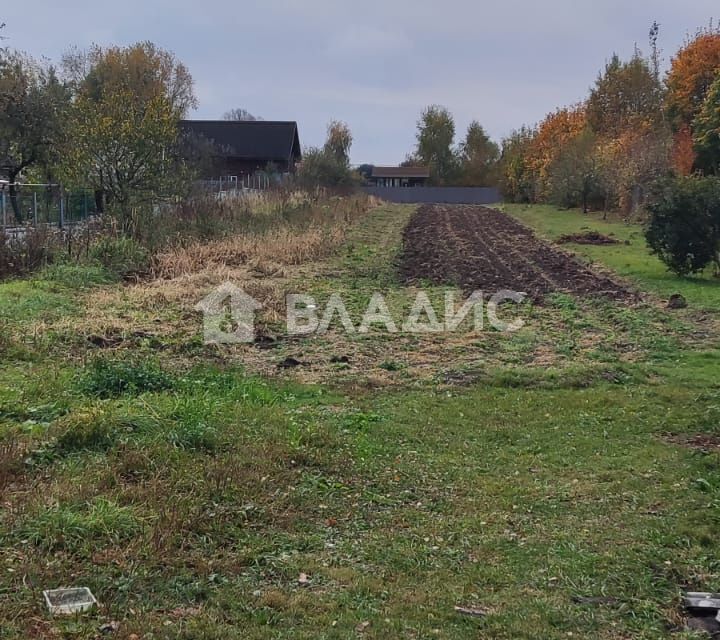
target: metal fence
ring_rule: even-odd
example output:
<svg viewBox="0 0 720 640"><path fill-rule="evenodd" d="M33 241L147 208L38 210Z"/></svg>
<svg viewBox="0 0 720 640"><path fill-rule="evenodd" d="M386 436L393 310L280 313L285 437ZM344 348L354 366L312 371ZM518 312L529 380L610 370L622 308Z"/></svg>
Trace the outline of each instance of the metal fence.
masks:
<svg viewBox="0 0 720 640"><path fill-rule="evenodd" d="M207 191L213 193L218 193L242 191L261 191L269 189L283 180L283 176L278 176L261 173L241 176L227 176L214 179L201 180L198 184Z"/></svg>
<svg viewBox="0 0 720 640"><path fill-rule="evenodd" d="M364 192L390 202L411 204L432 203L465 204L471 204L484 205L496 203L502 199L498 189L493 187L361 187Z"/></svg>
<svg viewBox="0 0 720 640"><path fill-rule="evenodd" d="M15 198L10 198L10 184L3 182L0 186L0 225L5 229L31 224L52 224L60 227L77 223L97 213L94 192L87 190L66 191L58 185L50 184L17 184Z"/></svg>

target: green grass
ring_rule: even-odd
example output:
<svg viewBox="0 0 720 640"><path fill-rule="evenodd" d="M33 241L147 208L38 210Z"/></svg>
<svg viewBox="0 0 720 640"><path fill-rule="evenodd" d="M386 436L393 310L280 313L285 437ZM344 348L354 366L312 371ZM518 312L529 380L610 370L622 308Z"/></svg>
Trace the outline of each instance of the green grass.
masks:
<svg viewBox="0 0 720 640"><path fill-rule="evenodd" d="M670 272L658 258L652 255L646 245L643 228L641 224L624 222L616 219L604 220L601 213L582 214L576 210L563 210L547 205L519 205L507 204L500 207L533 228L545 237L555 240L562 236L593 230L617 239L621 244L596 246L571 244L565 246L592 262L604 265L635 282L641 290L648 291L666 299L674 293L682 293L693 307L711 311L720 311L720 279L713 277L710 268L706 274L693 277L681 278Z"/></svg>
<svg viewBox="0 0 720 640"><path fill-rule="evenodd" d="M114 502L101 497L88 503L67 504L42 509L36 515L32 515L18 525L17 532L23 543L30 544L47 551L90 549L95 545L105 543L116 544L129 539L139 531L139 523L129 508L119 506Z"/></svg>
<svg viewBox="0 0 720 640"><path fill-rule="evenodd" d="M77 308L65 287L57 287L51 281L41 280L17 280L2 285L2 294L0 298L0 319L17 322L34 319L41 316L50 320L69 314Z"/></svg>
<svg viewBox="0 0 720 640"><path fill-rule="evenodd" d="M217 357L201 363L154 349L99 359L66 348L62 332L27 343L31 359L4 359L0 372L0 631L1 639L40 637L94 638L104 622L119 621L118 637L258 639L433 638L459 639L692 638L678 632L680 589L720 590L720 453L676 444L684 435L720 436L720 393L717 342L691 313L583 301L559 294L542 309L528 309L528 330L502 343L497 335L478 336L476 348L488 358L461 386L415 383L379 390L264 380ZM720 309L720 288L669 276L643 252L637 228L546 208L512 211L551 238L589 226L633 242L613 247L573 247L658 295L679 290L696 308ZM393 305L404 306L408 293L397 283L393 263L407 209L387 207L368 218L315 287L319 297L336 287L354 295L358 310L370 289L387 287ZM66 277L61 285L43 276L0 284L0 308L14 336L33 318L74 319L96 287L122 286ZM43 609L41 590L60 586L89 586L102 604L96 612L69 619L51 619ZM365 338L378 348L375 368L405 381L406 369L378 335ZM564 355L557 367L530 366L535 348L550 341ZM460 616L454 606L486 608L483 619ZM612 597L612 604L581 604L581 597ZM587 333L597 333L600 347L582 346Z"/></svg>

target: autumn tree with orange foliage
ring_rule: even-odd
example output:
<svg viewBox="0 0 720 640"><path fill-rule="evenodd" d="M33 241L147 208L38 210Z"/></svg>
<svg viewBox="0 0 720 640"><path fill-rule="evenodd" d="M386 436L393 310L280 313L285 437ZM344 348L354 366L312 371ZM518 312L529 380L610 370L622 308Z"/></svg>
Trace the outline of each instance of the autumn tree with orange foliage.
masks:
<svg viewBox="0 0 720 640"><path fill-rule="evenodd" d="M553 189L550 183L550 174L551 168L565 147L578 136L586 127L585 110L583 104L565 108L561 108L550 114L535 128L522 128L504 140L501 161L502 186L505 197L514 201L537 202L546 200Z"/></svg>
<svg viewBox="0 0 720 640"><path fill-rule="evenodd" d="M641 206L650 183L670 170L670 150L672 146L672 135L663 114L664 90L659 74L656 42L658 27L654 25L650 33L653 55L647 60L637 49L629 61L623 61L615 54L598 77L586 103L552 112L533 131L530 140L515 137L505 141L503 151L504 185L523 185L522 195L530 201L547 201L564 206L601 207L605 209L620 207L632 213ZM510 197L517 197L518 189L509 188Z"/></svg>
<svg viewBox="0 0 720 640"><path fill-rule="evenodd" d="M550 191L550 168L565 147L581 133L586 128L586 113L583 105L576 105L571 107L559 109L549 115L539 124L529 149L528 166L530 172L535 178L536 183L534 191L536 199L541 200L546 199Z"/></svg>
<svg viewBox="0 0 720 640"><path fill-rule="evenodd" d="M522 128L504 140L501 161L501 185L505 197L510 200L535 203L546 200L553 190L550 178L551 168L565 147L578 136L586 128L585 110L583 104L567 108L561 108L550 114L535 128Z"/></svg>
<svg viewBox="0 0 720 640"><path fill-rule="evenodd" d="M694 38L688 41L672 59L670 70L667 77L667 109L668 115L675 129L679 130L684 126L692 126L693 121L700 111L710 88L720 71L720 30L711 27L698 31Z"/></svg>
<svg viewBox="0 0 720 640"><path fill-rule="evenodd" d="M673 136L673 145L671 159L671 165L673 170L680 176L689 176L693 172L696 160L696 153L694 147L693 135L689 125L683 125Z"/></svg>
<svg viewBox="0 0 720 640"><path fill-rule="evenodd" d="M643 202L647 185L669 169L668 155L671 144L671 135L663 114L663 86L659 78L656 43L657 29L655 24L650 34L653 54L648 61L637 48L629 61L624 62L615 54L596 81L587 102L588 124L597 136L597 154L602 161L598 162L599 172L597 183L602 186L604 206L620 207L627 212L634 212Z"/></svg>

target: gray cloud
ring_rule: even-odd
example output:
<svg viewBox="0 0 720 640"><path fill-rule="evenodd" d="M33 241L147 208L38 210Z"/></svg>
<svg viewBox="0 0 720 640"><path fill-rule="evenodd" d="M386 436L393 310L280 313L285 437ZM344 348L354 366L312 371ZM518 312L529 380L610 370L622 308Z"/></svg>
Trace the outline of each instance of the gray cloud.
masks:
<svg viewBox="0 0 720 640"><path fill-rule="evenodd" d="M675 51L688 33L708 23L718 5L713 1L640 0L636 2L577 0L506 0L500 4L463 0L366 0L361 4L334 0L216 1L205 6L188 0L121 1L31 0L0 9L0 21L6 22L11 46L56 60L69 45L87 46L93 42L126 44L147 39L172 50L189 66L196 80L200 104L197 117L218 118L227 109L238 105L268 119L298 119L303 144L321 144L329 118L345 119L354 131L353 161L399 162L413 146L416 120L423 107L431 103L445 104L456 116L459 134L476 117L497 139L524 123L534 123L555 107L582 100L607 58L614 52L629 56L636 44L646 47L648 29L653 20L661 22L661 44L667 57Z"/></svg>

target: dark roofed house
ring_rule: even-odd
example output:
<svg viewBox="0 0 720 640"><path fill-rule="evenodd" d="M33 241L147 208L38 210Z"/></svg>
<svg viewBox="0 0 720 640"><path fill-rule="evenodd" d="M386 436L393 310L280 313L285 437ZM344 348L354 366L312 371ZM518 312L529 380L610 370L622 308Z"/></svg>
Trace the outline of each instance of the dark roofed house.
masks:
<svg viewBox="0 0 720 640"><path fill-rule="evenodd" d="M430 178L430 171L429 167L381 167L377 166L373 168L369 181L373 186L384 187L406 187L425 186Z"/></svg>
<svg viewBox="0 0 720 640"><path fill-rule="evenodd" d="M292 121L247 121L185 120L180 123L181 131L211 144L213 159L212 175L203 176L207 178L215 178L231 176L249 176L266 169L271 163L279 173L293 173L297 164L301 159L301 151L297 123Z"/></svg>

